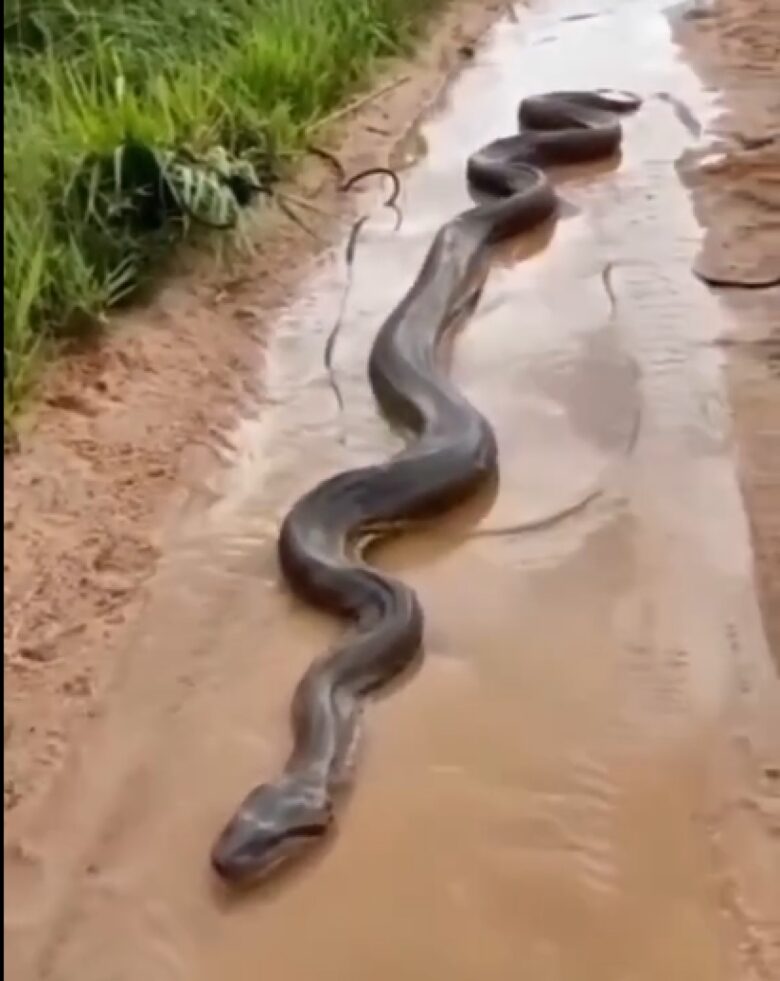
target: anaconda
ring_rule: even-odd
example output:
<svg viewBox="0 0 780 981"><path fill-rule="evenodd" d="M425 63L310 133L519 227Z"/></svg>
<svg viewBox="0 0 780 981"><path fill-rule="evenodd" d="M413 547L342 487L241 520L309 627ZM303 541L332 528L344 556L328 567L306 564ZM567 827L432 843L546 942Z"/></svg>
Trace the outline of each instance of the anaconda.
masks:
<svg viewBox="0 0 780 981"><path fill-rule="evenodd" d="M335 474L296 501L280 528L277 556L292 592L319 608L348 620L351 627L334 648L314 661L299 682L292 701L293 748L281 775L252 789L216 841L210 858L217 874L232 883L246 883L307 850L331 830L339 789L350 776L363 700L399 676L419 656L425 617L415 592L404 583L368 565L360 553L366 532L380 525L441 513L497 475L498 448L490 423L455 387L436 358L439 345L477 298L487 275L493 245L555 216L558 198L544 170L549 165L609 158L619 150L622 132L618 114L637 109L641 101L633 94L598 90L585 92L556 92L524 98L519 107L519 133L490 143L468 158L467 177L473 188L488 200L459 214L439 229L411 288L381 326L369 357L369 379L376 398L387 419L408 432L408 446L388 461Z"/></svg>

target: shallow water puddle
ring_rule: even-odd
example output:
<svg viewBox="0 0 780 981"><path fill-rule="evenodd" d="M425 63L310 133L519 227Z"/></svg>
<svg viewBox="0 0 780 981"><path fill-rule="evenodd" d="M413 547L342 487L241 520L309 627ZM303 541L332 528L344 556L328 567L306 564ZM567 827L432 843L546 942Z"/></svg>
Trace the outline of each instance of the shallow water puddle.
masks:
<svg viewBox="0 0 780 981"><path fill-rule="evenodd" d="M119 672L105 715L29 833L8 855L6 929L10 977L87 981L428 979L510 981L520 978L608 981L723 981L780 976L778 859L780 699L755 604L747 527L737 487L716 338L729 328L720 307L689 271L700 236L673 164L714 107L671 44L663 5L653 0L547 0L496 26L424 132L427 157L405 174L402 229L379 212L362 238L335 364L347 407L340 418L322 366L323 345L340 303L343 245L322 260L280 319L268 360L270 405L236 433L241 451L219 502L184 513ZM295 496L328 472L388 455L396 445L365 384L365 361L375 330L409 284L437 227L468 202L463 169L469 151L514 129L517 101L532 91L601 86L637 90L647 101L627 125L620 164L556 174L566 205L562 221L501 250L480 305L454 346L453 376L497 428L502 464L500 491L381 551L376 559L418 588L428 616L427 658L416 677L368 712L368 736L356 790L332 849L279 887L229 902L210 881L206 858L214 835L247 788L277 769L287 749L287 709L293 685L338 627L290 599L275 566L274 529ZM470 530L539 521L538 529L507 537L468 539Z"/></svg>

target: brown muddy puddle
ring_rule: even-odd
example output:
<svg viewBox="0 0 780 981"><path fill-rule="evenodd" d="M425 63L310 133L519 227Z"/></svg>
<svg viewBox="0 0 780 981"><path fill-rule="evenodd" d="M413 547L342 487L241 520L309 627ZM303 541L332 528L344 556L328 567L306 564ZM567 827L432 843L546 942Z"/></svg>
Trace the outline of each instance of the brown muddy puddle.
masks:
<svg viewBox="0 0 780 981"><path fill-rule="evenodd" d="M458 338L452 358L454 377L497 428L503 465L499 493L379 551L376 559L418 588L428 617L427 657L416 677L370 708L358 784L331 848L297 875L231 903L214 887L206 859L214 835L247 788L278 769L288 748L287 709L294 682L338 627L292 601L278 578L274 547L276 524L297 495L326 473L389 454L395 445L364 381L366 356L376 329L410 282L438 225L468 203L463 168L469 151L512 130L518 98L534 90L603 86L675 94L704 124L715 103L674 51L661 3L551 0L497 25L423 132L428 156L405 174L402 229L378 208L361 241L335 361L347 408L340 419L322 365L323 344L338 309L344 277L343 244L319 263L277 325L268 359L270 405L236 433L237 457L217 502L191 501L175 531L101 719L23 839L9 847L6 884L6 965L10 978L61 981L344 981L362 978L465 981L708 981L780 978L780 784L778 688L757 614L747 527L737 486L719 352L711 342L730 327L717 301L689 272L700 236L673 164L695 138L667 100L651 98L626 125L625 154L617 167L560 175L567 213L557 227L511 245L499 255L478 311ZM540 529L508 537L467 539L470 530L540 520ZM598 492L589 504L557 523L543 520ZM608 263L617 304L611 311L602 277Z"/></svg>

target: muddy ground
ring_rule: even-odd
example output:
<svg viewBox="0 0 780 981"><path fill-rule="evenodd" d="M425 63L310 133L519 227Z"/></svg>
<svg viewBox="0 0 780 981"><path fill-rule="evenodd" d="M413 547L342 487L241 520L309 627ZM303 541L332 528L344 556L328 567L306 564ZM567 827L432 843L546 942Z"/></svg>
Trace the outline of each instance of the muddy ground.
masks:
<svg viewBox="0 0 780 981"><path fill-rule="evenodd" d="M700 267L718 276L756 282L780 277L780 97L776 80L780 58L780 7L772 0L727 0L694 8L688 16L675 19L676 34L694 68L708 85L723 94L723 111L712 127L712 153L681 160L681 173L693 192L697 217L706 230ZM753 538L759 589L770 647L780 665L780 288L764 291L722 291L720 296L743 329L730 346L729 374L742 481Z"/></svg>
<svg viewBox="0 0 780 981"><path fill-rule="evenodd" d="M76 354L51 370L18 454L6 459L6 838L11 904L5 924L19 978L256 978L260 960L283 981L344 980L355 956L361 976L482 978L561 977L767 981L779 967L778 883L770 875L778 831L776 686L755 606L753 562L767 637L777 656L780 625L780 399L776 363L778 290L707 292L689 273L699 239L679 173L706 233L695 261L709 273L750 279L776 275L779 107L773 78L780 53L780 14L772 0L693 3L663 13L659 2L541 0L492 33L486 53L471 46L505 5L456 4L416 62L397 66L329 142L350 169L425 156L405 182L411 207L399 236L377 219L367 230L338 364L348 408L339 421L322 370L322 347L343 287L343 262L282 221L252 259L219 274L202 258L96 350ZM618 74L683 101L650 101L633 122L621 171L586 172L565 189L571 209L559 224L503 251L474 321L457 344L453 370L496 424L506 470L497 502L479 501L443 535L418 536L382 559L419 588L429 615L428 656L420 677L375 712L370 760L347 833L320 870L280 902L229 911L205 887L201 865L209 837L237 793L280 757L290 688L330 627L289 600L274 567L273 530L290 500L318 477L392 448L363 383L366 337L416 267L433 230L466 202L458 153L493 132L483 93L510 107L516 86L566 84L569 62L589 77L614 56ZM340 202L328 167L311 162L294 191L337 218L307 213L320 237L341 242L356 209L376 197ZM582 502L574 520L541 535L484 545L467 541L467 529L486 512L495 526L546 517ZM422 136L414 124L464 63L474 67ZM753 540L751 552L733 473L734 448ZM616 304L609 315L601 277L614 264ZM429 914L423 922L396 914L420 900ZM389 949L380 928L393 920L397 942Z"/></svg>
<svg viewBox="0 0 780 981"><path fill-rule="evenodd" d="M19 451L5 457L4 484L5 809L12 810L31 792L41 793L66 753L75 729L96 711L125 625L133 618L164 541L168 519L193 502L211 499L214 471L231 457L230 430L237 417L263 404L263 349L278 304L287 297L322 245L272 209L258 216L255 253L215 269L213 257L189 258L190 269L164 288L151 306L115 321L111 335L96 347L71 354L51 368L41 387L38 405L22 423ZM349 173L415 152L405 139L428 107L432 108L484 29L506 7L502 3L458 2L438 20L416 59L391 66L371 90L377 94L329 125L317 142L336 153ZM350 204L334 193L333 170L309 159L294 188L322 212L301 209L300 215L325 243L338 238L341 223L353 220Z"/></svg>

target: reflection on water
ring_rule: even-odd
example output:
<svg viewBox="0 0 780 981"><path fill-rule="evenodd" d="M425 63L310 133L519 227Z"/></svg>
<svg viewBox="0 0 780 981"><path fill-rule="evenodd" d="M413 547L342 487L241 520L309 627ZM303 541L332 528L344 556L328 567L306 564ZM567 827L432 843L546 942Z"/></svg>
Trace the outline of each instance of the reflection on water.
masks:
<svg viewBox="0 0 780 981"><path fill-rule="evenodd" d="M410 283L437 227L468 203L463 171L467 153L514 128L517 100L531 91L600 85L674 94L701 120L712 110L692 73L676 58L661 4L652 0L547 0L497 26L423 133L427 156L405 175L403 228L382 211L365 229L335 363L347 406L340 418L322 366L322 348L340 301L340 248L323 259L279 321L268 358L270 405L236 434L242 449L220 501L182 520L122 664L105 717L23 842L9 849L6 963L13 977L87 981L424 979L650 981L770 978L780 896L770 870L777 839L777 790L768 775L778 751L778 695L756 611L747 534L730 451L718 352L708 342L722 330L721 311L689 271L699 235L673 162L695 136L666 99L650 98L627 126L621 165L556 174L566 205L563 220L503 248L476 313L457 340L451 366L458 383L495 425L501 448L501 478L497 493L377 551L376 560L418 588L429 618L425 663L411 682L371 707L358 786L332 847L283 887L227 902L208 877L207 854L214 834L244 792L285 758L289 696L301 672L339 628L291 599L278 578L274 549L276 523L298 494L335 469L384 458L398 443L378 414L365 380L366 356L377 327ZM541 520L596 491L592 504L534 533L469 539L466 530ZM614 308L603 280L613 263Z"/></svg>

